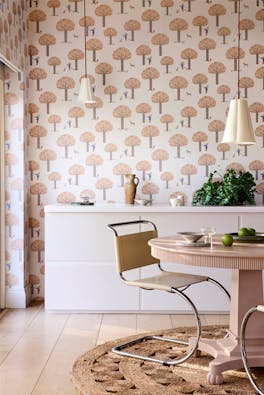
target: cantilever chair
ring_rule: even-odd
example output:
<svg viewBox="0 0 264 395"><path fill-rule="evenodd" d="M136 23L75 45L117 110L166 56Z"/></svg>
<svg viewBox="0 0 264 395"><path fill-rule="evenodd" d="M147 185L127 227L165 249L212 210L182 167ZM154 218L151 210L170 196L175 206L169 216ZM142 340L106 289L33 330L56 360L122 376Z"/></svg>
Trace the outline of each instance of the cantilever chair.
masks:
<svg viewBox="0 0 264 395"><path fill-rule="evenodd" d="M183 292L191 285L205 281L209 281L222 288L226 295L230 298L229 294L221 284L207 276L178 273L165 271L161 266L160 261L152 256L150 247L147 242L153 238L157 237L157 228L153 222L145 220L134 221L110 224L107 227L113 231L115 236L115 251L118 271L122 280L128 285L138 287L147 290L157 290L164 291L176 294L182 298L190 307L195 319L196 331L196 336L192 347L188 347L185 354L172 360L166 360L157 359L147 356L127 352L122 350L128 347L149 339L169 342L175 344L186 345L190 344L186 341L168 338L161 336L143 336L117 346L111 350L118 354L154 362L161 363L166 366L179 364L183 362L193 355L197 348L201 333L201 325L199 316L193 301ZM133 269L139 269L149 265L157 265L160 273L151 277L140 278L135 280L129 280L125 278L124 272L128 272ZM138 226L147 225L148 230L137 231L136 233L130 233L123 235L119 235L116 229L123 226L131 226L129 225Z"/></svg>
<svg viewBox="0 0 264 395"><path fill-rule="evenodd" d="M241 344L240 346L241 350L241 354L245 370L254 389L259 395L264 395L264 389L262 390L256 382L254 378L248 363L247 356L245 341L245 336L247 324L249 319L254 313L258 311L264 313L264 305L259 305L253 307L248 310L243 319L241 327L241 335L240 333L241 340Z"/></svg>

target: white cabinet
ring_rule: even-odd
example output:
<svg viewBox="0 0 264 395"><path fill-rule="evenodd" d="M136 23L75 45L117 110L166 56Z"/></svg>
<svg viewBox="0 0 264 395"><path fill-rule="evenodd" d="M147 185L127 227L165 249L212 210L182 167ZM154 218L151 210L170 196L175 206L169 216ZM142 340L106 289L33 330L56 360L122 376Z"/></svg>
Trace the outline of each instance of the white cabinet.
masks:
<svg viewBox="0 0 264 395"><path fill-rule="evenodd" d="M236 232L241 222L253 227L257 223L257 230L264 222L264 209L259 207L246 209L242 208L214 208L157 206L141 207L111 204L91 207L63 205L45 206L45 308L50 311L101 312L122 312L159 311L170 312L185 311L186 307L177 296L156 291L146 291L124 285L118 275L115 264L113 235L106 224L142 219L153 221L157 226L160 236L173 235L179 231L198 230L204 226L215 226L218 233L231 232ZM209 284L201 284L190 288L189 293L200 311L215 312L227 311L229 307L223 294L215 287ZM230 274L229 270L187 266L180 264L165 263L164 266L169 270L205 274L215 278L229 288ZM145 268L141 274L152 274L152 268ZM134 271L133 275L137 278L141 275L140 271Z"/></svg>

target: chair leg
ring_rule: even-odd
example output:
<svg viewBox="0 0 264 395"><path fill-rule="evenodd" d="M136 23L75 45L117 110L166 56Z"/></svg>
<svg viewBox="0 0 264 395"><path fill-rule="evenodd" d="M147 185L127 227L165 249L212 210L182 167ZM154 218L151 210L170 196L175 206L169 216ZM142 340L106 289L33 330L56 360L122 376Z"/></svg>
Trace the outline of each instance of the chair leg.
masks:
<svg viewBox="0 0 264 395"><path fill-rule="evenodd" d="M221 283L216 280L212 278L208 277L207 281L208 281L219 287L225 294L230 302L231 298L231 297L229 293L226 289Z"/></svg>
<svg viewBox="0 0 264 395"><path fill-rule="evenodd" d="M259 311L264 312L264 306L255 306L248 310L243 319L241 327L241 332L240 336L241 340L241 354L245 370L252 385L255 391L260 395L264 395L264 394L263 390L259 387L254 379L247 360L247 356L245 342L245 338L246 326L248 321L250 317L254 312Z"/></svg>
<svg viewBox="0 0 264 395"><path fill-rule="evenodd" d="M173 344L188 345L190 344L186 341L178 340L165 337L161 336L146 336L140 337L128 342L123 343L112 348L112 351L117 354L124 356L131 357L148 361L160 363L164 365L164 366L177 365L185 361L193 355L197 349L201 333L201 325L199 316L197 310L195 306L188 296L186 296L183 292L176 289L172 288L172 293L175 293L182 297L191 307L193 313L195 317L196 327L196 340L192 347L185 355L175 360L163 360L150 357L138 354L135 354L124 351L121 351L128 347L149 340L156 340L168 342Z"/></svg>

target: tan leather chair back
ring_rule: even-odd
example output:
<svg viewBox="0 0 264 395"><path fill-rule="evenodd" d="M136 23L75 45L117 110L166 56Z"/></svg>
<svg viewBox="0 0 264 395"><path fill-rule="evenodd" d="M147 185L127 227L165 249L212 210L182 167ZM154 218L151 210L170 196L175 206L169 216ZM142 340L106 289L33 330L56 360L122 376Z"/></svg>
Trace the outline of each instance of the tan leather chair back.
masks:
<svg viewBox="0 0 264 395"><path fill-rule="evenodd" d="M159 263L159 260L151 256L151 248L148 244L148 241L153 238L157 237L157 231L153 230L149 231L142 232L119 236L115 236L115 247L116 257L118 269L120 273L129 270L157 263Z"/></svg>

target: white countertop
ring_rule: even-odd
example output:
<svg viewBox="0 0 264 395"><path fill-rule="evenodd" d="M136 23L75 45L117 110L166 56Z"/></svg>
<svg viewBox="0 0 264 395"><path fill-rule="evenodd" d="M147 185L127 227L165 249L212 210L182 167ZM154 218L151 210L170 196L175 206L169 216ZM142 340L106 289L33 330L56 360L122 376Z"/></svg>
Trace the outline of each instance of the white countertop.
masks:
<svg viewBox="0 0 264 395"><path fill-rule="evenodd" d="M160 212L169 213L173 212L180 213L226 213L235 214L233 213L242 214L251 213L253 214L264 213L264 206L181 206L173 207L165 203L154 204L150 206L131 205L127 204L119 203L98 203L90 206L80 205L63 204L45 205L45 213L67 213L112 212L142 212L146 213L151 212Z"/></svg>

